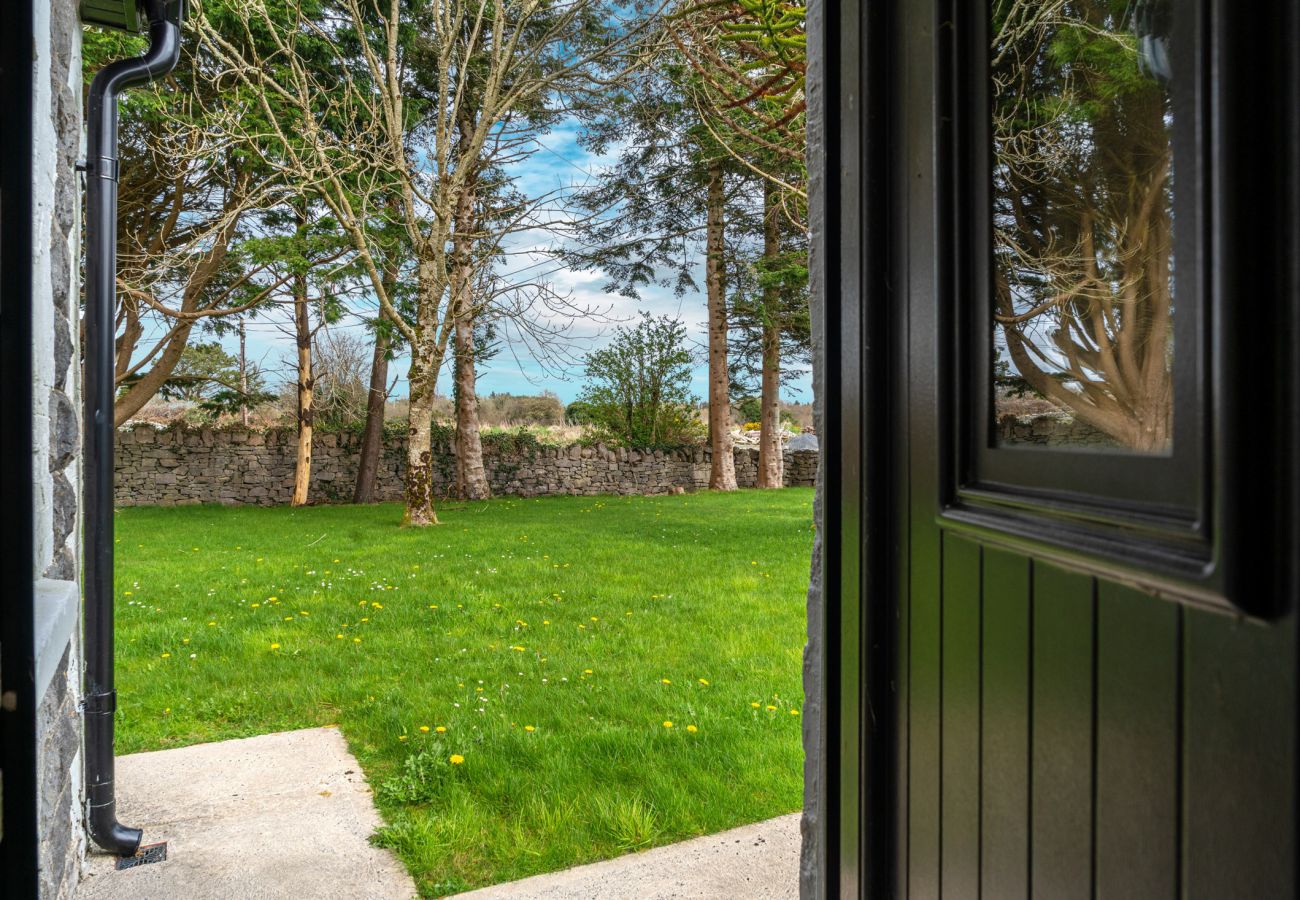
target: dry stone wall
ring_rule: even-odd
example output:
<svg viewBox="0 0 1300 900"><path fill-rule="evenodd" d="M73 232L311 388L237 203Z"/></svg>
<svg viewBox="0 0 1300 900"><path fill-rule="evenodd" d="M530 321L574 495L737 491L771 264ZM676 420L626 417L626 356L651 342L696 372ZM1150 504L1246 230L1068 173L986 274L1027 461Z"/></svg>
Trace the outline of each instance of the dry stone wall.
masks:
<svg viewBox="0 0 1300 900"><path fill-rule="evenodd" d="M116 499L118 506L214 503L266 505L288 504L292 493L296 437L291 430L271 430L159 429L142 425L119 431L116 443ZM539 447L503 453L485 446L485 463L494 495L538 496L560 494L661 494L707 488L711 457L709 450L647 451L577 446ZM314 443L310 497L313 502L348 502L355 483L361 436L350 433L317 433ZM405 463L405 437L388 438L380 460L376 495L379 500L400 500ZM784 455L786 486L813 486L817 474L817 451L786 451ZM450 446L435 447L434 491L445 496L453 479L454 456ZM756 485L758 450L751 448L735 449L737 483L743 488Z"/></svg>
<svg viewBox="0 0 1300 900"><path fill-rule="evenodd" d="M1058 447L1118 448L1118 442L1108 434L1082 421L1063 413L1018 416L1005 415L998 418L997 426L1000 443L1014 445L1034 444L1043 446Z"/></svg>

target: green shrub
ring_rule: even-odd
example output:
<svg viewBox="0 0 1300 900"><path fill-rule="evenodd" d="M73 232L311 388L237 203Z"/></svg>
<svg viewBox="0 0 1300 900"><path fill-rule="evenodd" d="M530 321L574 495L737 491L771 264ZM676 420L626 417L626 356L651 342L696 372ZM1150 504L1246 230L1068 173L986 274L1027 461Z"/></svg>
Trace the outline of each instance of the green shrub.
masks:
<svg viewBox="0 0 1300 900"><path fill-rule="evenodd" d="M681 320L665 316L656 318L644 312L637 326L619 329L607 348L588 354L586 361L587 382L579 399L589 413L593 438L617 446L656 449L667 449L698 443L706 432L696 413L696 399L689 392L692 358L686 347L686 330Z"/></svg>

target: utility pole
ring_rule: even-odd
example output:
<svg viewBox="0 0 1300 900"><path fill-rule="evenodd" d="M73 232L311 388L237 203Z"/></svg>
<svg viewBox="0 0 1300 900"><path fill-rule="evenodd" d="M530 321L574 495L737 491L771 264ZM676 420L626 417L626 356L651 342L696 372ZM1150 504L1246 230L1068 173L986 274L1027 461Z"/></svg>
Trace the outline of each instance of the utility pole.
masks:
<svg viewBox="0 0 1300 900"><path fill-rule="evenodd" d="M241 412L242 424L246 429L249 425L249 414L247 390L246 365L246 338L244 321L241 317L239 324L239 336L240 354L239 358L240 374Z"/></svg>

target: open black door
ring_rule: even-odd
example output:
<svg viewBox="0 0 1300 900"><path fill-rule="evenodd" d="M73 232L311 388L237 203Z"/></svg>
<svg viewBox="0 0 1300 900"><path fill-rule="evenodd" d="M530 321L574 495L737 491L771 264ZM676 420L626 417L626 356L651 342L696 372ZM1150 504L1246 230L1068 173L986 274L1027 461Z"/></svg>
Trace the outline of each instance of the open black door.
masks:
<svg viewBox="0 0 1300 900"><path fill-rule="evenodd" d="M31 897L37 896L37 767L33 549L31 523L32 519L32 208L33 24L30 3L20 0L6 5L0 37L0 107L6 111L7 125L0 133L0 379L0 417L5 437L0 443L0 505L11 524L0 546L0 564L5 575L0 611L0 860L4 896Z"/></svg>
<svg viewBox="0 0 1300 900"><path fill-rule="evenodd" d="M827 3L823 261L829 415L838 421L826 438L840 453L827 477L826 552L832 702L829 893L891 897L1294 897L1297 892L1297 678L1300 371L1300 102L1296 5L1276 0L1244 7L1204 0L895 0L865 4Z"/></svg>

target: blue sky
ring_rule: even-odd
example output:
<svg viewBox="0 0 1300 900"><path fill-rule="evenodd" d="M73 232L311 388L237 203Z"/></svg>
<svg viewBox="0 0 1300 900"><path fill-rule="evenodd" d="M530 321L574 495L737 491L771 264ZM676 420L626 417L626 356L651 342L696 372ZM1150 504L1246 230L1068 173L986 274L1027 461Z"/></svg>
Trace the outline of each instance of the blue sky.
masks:
<svg viewBox="0 0 1300 900"><path fill-rule="evenodd" d="M581 354L604 345L619 322L630 320L643 310L682 318L699 348L692 387L699 398L707 397L707 374L703 350L706 339L706 307L703 292L676 298L671 289L654 286L641 291L641 299L635 300L604 292L606 279L602 273L574 271L562 268L546 253L556 245L556 236L539 230L515 235L507 249L506 271L544 273L552 288L577 307L600 310L601 315L593 319L579 318L569 323L568 364L543 363L533 359L519 341L511 342L480 367L478 382L480 393L505 392L530 395L548 389L567 403L576 398L582 388ZM540 138L537 151L511 168L520 189L530 196L566 191L596 176L607 161L592 155L578 145L577 123L565 122ZM290 379L294 346L287 315L277 312L247 322L247 349L249 360L258 364L274 384ZM804 375L783 390L783 399L794 402L812 402L810 376ZM406 395L405 374L410 358L403 354L390 368L390 376L400 376L395 395ZM350 318L335 326L365 337L368 333L360 318ZM449 375L445 369L438 382L439 393L450 393ZM238 337L229 334L220 340L232 352L238 351Z"/></svg>

